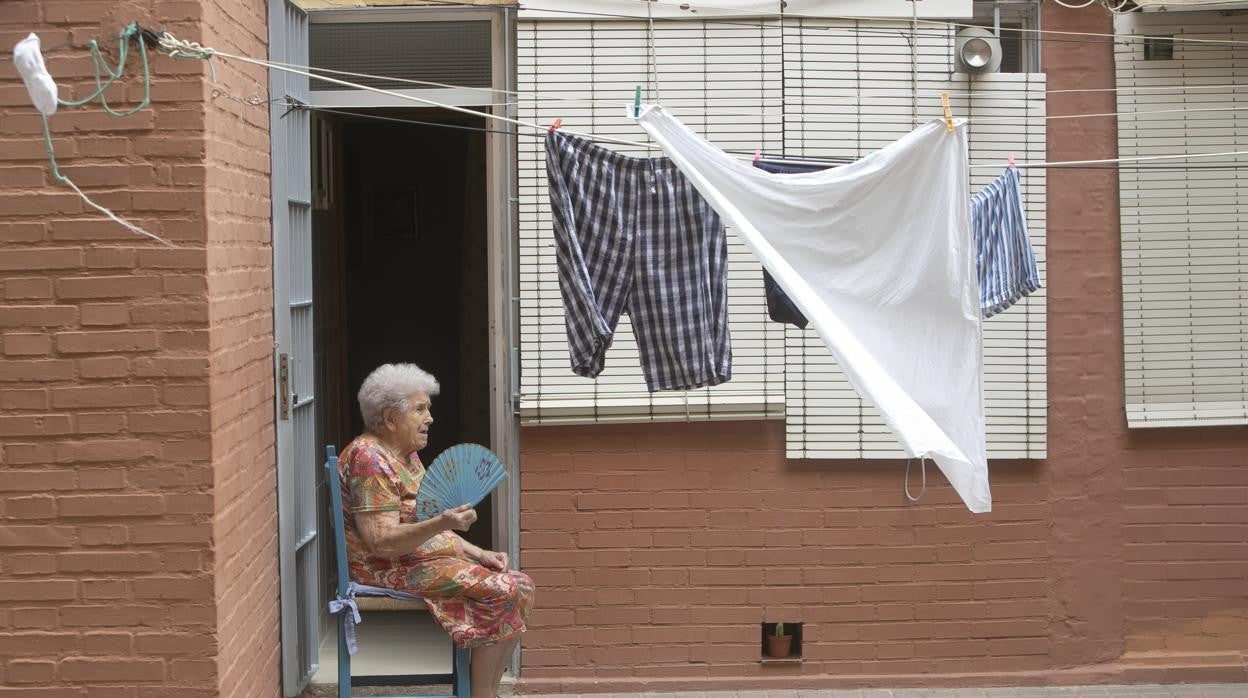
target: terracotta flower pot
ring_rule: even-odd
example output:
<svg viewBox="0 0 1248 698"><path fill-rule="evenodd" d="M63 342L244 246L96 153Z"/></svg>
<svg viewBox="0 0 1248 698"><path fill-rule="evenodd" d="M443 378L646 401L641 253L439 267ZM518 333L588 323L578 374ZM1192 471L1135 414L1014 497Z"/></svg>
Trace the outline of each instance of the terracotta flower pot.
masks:
<svg viewBox="0 0 1248 698"><path fill-rule="evenodd" d="M792 635L786 635L780 636L772 635L767 636L768 655L773 658L784 658L790 656Z"/></svg>

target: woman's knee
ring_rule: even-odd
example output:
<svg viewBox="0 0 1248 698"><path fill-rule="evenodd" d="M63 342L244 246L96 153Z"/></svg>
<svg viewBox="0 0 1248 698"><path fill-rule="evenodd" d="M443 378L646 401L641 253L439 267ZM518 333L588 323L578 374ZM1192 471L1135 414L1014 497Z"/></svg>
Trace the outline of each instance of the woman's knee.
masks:
<svg viewBox="0 0 1248 698"><path fill-rule="evenodd" d="M512 600L521 609L525 612L532 606L535 590L533 580L526 574L522 572L514 571L510 573L512 580Z"/></svg>

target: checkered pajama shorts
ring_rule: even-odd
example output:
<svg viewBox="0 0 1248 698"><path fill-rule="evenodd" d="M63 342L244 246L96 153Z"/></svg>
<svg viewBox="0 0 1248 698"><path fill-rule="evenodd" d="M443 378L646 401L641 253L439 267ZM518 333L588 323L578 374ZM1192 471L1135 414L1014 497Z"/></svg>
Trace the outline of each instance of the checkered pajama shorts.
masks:
<svg viewBox="0 0 1248 698"><path fill-rule="evenodd" d="M573 372L586 377L597 377L604 369L605 355L622 312L628 311L636 338L644 374L649 391L687 389L719 384L731 378L731 352L728 325L726 233L719 216L669 159L624 156L580 138L553 130L547 137L547 172L560 279Z"/></svg>

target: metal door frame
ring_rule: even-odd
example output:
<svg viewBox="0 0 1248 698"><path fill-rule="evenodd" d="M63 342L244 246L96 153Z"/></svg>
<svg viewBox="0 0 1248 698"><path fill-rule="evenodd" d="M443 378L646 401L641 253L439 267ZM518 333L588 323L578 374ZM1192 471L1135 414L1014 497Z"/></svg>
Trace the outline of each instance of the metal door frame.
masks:
<svg viewBox="0 0 1248 698"><path fill-rule="evenodd" d="M299 695L319 667L319 627L320 587L316 487L319 477L316 437L316 394L313 346L313 284L311 223L310 112L288 108L294 103L308 103L308 78L276 69L269 70L274 326L275 426L278 502L282 677L283 695L289 698ZM308 59L308 15L291 0L268 0L270 61L306 66Z"/></svg>
<svg viewBox="0 0 1248 698"><path fill-rule="evenodd" d="M518 206L518 152L514 125L495 121L486 135L487 267L489 283L488 314L490 341L490 396L491 446L508 466L509 479L493 494L495 548L507 552L515 567L520 564L519 531L519 345ZM496 113L514 118L517 111L513 94L516 87L516 9L512 7L479 7L448 8L440 7L369 7L312 9L305 14L303 58L287 62L307 64L306 26L315 23L396 21L415 22L479 20L491 22L491 88L395 90L458 106L486 103L506 103L494 108ZM303 101L313 106L388 107L421 105L365 91L358 95L346 95L341 91L324 92L307 90L305 77ZM279 321L278 284L287 282L283 256L290 253L278 244L279 197L275 175L274 192L274 243L275 321ZM271 70L271 98L283 97L277 88L287 73ZM280 138L274 138L273 163L281 163L288 155ZM271 42L281 39L274 36L273 5L290 4L290 0L270 0ZM283 607L283 658L287 657L285 599ZM285 105L273 104L273 119L286 112ZM513 673L519 673L519 646L513 662ZM280 45L271 43L271 55L276 56ZM321 614L317 595L316 614ZM279 435L279 464L282 450ZM476 106L483 112L491 108Z"/></svg>

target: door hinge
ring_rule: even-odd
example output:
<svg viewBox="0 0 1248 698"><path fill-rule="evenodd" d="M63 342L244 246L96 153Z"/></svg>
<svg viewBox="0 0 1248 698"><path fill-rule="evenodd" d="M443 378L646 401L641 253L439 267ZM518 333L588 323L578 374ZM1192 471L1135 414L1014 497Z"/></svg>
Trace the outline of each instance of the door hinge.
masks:
<svg viewBox="0 0 1248 698"><path fill-rule="evenodd" d="M279 406L280 404L279 414L281 419L289 419L290 407L289 366L288 356L285 352L279 355L278 380Z"/></svg>

